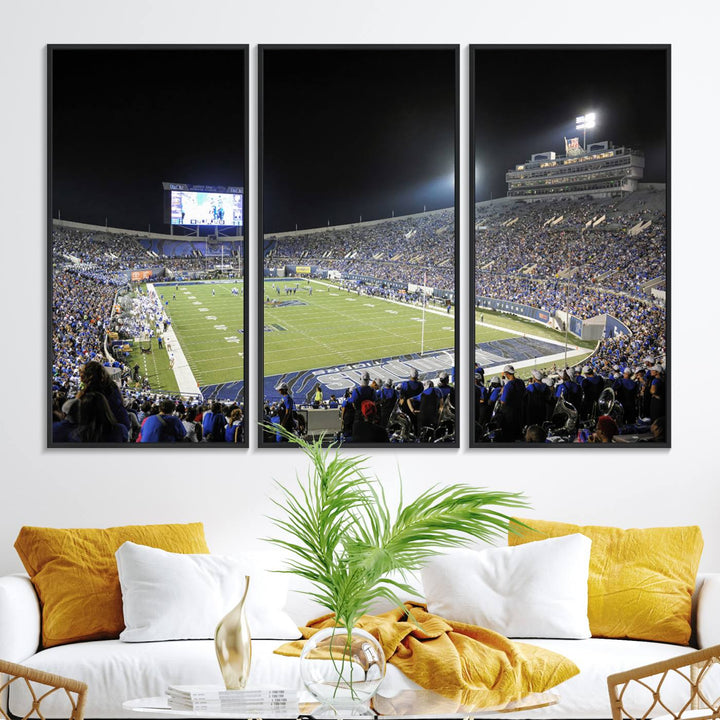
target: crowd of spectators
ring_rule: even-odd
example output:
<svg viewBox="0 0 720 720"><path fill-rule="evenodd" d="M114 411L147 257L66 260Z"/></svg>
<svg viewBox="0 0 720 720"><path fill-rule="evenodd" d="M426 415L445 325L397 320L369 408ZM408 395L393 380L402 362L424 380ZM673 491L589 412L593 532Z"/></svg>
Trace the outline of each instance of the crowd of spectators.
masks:
<svg viewBox="0 0 720 720"><path fill-rule="evenodd" d="M54 228L52 238L53 265L63 267L96 280L121 285L126 283L128 271L152 269L162 275L169 276L199 277L211 270L222 255L219 244L193 243L181 239L156 242L134 235L123 235L107 232L88 232L64 228ZM242 273L238 257L242 257L242 244L240 250L227 250L224 255L226 263L234 266L236 276ZM177 247L184 247L184 253L177 253Z"/></svg>
<svg viewBox="0 0 720 720"><path fill-rule="evenodd" d="M419 370L413 369L409 377L400 382L392 379L372 378L367 371L363 373L361 381L338 397L334 393L325 399L320 383L316 385L306 402L296 403L287 384L283 383L279 388L281 399L275 402L264 401L263 441L267 443L284 442L287 438L272 429L278 425L291 433L305 435L305 416L297 409L318 408L337 410L340 420L340 431L331 438L331 442L372 444L393 442L404 443L427 443L452 442L455 437L455 388L447 372L442 371L433 379L427 378L421 381Z"/></svg>
<svg viewBox="0 0 720 720"><path fill-rule="evenodd" d="M476 283L481 286L486 282L486 276L525 276L547 280L563 278L584 286L594 286L639 297L650 297L643 286L649 279L664 278L666 270L666 221L664 209L646 205L643 200L636 198L632 201L606 201L586 199L571 199L529 204L512 204L501 211L481 205L476 208L475 254L476 258Z"/></svg>
<svg viewBox="0 0 720 720"><path fill-rule="evenodd" d="M61 271L53 275L52 314L52 335L53 361L52 372L54 389L67 388L76 389L79 385L79 369L84 362L103 356L105 331L109 326L117 288L110 284L101 282L70 272Z"/></svg>
<svg viewBox="0 0 720 720"><path fill-rule="evenodd" d="M146 390L138 390L123 381L121 387L108 377L104 365L96 361L90 361L79 368L84 384L80 390L70 393L61 388L53 392L53 428L52 435L54 443L136 443L149 444L182 442L187 443L242 444L245 440L245 422L243 405L237 403L201 402ZM88 369L98 378L107 377L102 383L105 391L90 389L85 379Z"/></svg>
<svg viewBox="0 0 720 720"><path fill-rule="evenodd" d="M346 276L358 276L392 283L425 285L441 290L455 291L455 214L452 208L377 222L365 223L339 228L322 229L296 235L266 236L265 241L269 249L265 256L265 267L275 267L279 265L311 265L339 272Z"/></svg>
<svg viewBox="0 0 720 720"><path fill-rule="evenodd" d="M82 265L89 266L99 271L110 273L147 266L157 262L157 258L148 253L141 245L137 236L129 235L119 235L114 233L88 232L78 230L54 228L52 242L53 255L60 259Z"/></svg>
<svg viewBox="0 0 720 720"><path fill-rule="evenodd" d="M475 366L475 442L520 442L545 443L551 437L553 442L613 442L616 436L625 433L652 435L654 441L665 441L666 395L665 357L646 356L638 366L623 362L613 365L606 363L598 371L589 363L583 366L516 371L512 365L506 365L501 374L485 385L484 370Z"/></svg>

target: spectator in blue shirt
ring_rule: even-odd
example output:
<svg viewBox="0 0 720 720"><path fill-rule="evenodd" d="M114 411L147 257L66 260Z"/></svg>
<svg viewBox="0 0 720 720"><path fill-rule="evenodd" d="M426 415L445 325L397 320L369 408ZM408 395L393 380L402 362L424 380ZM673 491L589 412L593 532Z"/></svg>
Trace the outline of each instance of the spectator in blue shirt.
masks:
<svg viewBox="0 0 720 720"><path fill-rule="evenodd" d="M172 400L166 399L161 402L159 413L147 417L142 425L139 443L174 443L183 439L186 435L186 430L181 420L173 414L175 408L175 404Z"/></svg>

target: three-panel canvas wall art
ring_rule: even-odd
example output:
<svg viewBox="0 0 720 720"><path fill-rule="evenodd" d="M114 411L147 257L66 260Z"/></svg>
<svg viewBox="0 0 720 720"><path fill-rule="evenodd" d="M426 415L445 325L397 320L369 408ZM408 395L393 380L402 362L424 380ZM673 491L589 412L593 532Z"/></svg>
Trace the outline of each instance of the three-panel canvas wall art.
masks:
<svg viewBox="0 0 720 720"><path fill-rule="evenodd" d="M669 445L668 255L669 251L669 46L258 46L257 50L257 137L249 138L249 46L49 46L48 51L48 446L290 448L293 435L350 448L655 447ZM460 97L469 96L469 137L460 137ZM462 53L469 53L469 79L459 81ZM257 156L257 185L248 168Z"/></svg>

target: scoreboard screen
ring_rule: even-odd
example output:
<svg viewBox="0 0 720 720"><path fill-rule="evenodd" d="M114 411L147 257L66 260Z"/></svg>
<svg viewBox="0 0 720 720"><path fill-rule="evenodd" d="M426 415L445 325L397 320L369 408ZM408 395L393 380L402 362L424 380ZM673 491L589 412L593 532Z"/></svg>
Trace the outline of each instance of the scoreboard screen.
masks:
<svg viewBox="0 0 720 720"><path fill-rule="evenodd" d="M174 225L225 226L243 226L243 193L200 192L187 190L171 190L170 195L170 222Z"/></svg>

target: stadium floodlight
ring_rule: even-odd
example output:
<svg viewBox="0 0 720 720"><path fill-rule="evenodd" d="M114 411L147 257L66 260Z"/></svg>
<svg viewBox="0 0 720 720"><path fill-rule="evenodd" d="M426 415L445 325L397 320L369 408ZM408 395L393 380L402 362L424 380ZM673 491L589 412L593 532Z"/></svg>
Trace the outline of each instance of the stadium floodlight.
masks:
<svg viewBox="0 0 720 720"><path fill-rule="evenodd" d="M576 129L589 129L595 127L596 119L596 113L589 113L587 114L576 118Z"/></svg>
<svg viewBox="0 0 720 720"><path fill-rule="evenodd" d="M583 129L583 150L586 151L586 133L587 129L593 129L596 125L596 113L587 113L584 115L576 117L576 129L578 130Z"/></svg>

